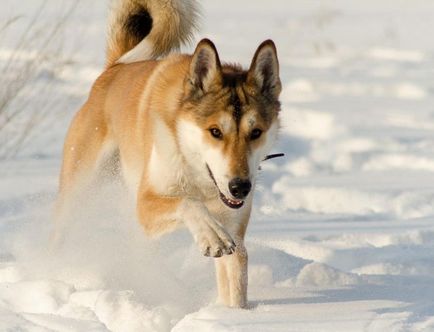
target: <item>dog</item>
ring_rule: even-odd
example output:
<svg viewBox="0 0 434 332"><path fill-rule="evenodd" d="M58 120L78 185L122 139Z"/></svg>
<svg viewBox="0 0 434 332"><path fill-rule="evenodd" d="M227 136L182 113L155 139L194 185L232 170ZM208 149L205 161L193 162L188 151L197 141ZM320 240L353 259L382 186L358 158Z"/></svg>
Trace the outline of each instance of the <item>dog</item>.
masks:
<svg viewBox="0 0 434 332"><path fill-rule="evenodd" d="M65 140L59 192L55 210L57 221L70 213L71 202L83 187L91 186L91 181L101 170L102 165L116 154L119 158L121 176L136 198L137 216L146 236L156 237L184 225L189 229L202 254L215 258L219 302L227 306L244 308L247 304L247 255L244 239L252 207L252 199L260 163L267 155L276 140L279 124L281 82L279 76L279 65L275 44L270 40L264 41L256 50L248 71L237 65L221 63L216 47L209 39L203 39L198 43L192 56L175 52L183 44L191 41L198 16L196 0L119 0L113 7L109 27L106 68L93 85L88 99L73 119ZM61 242L62 226L59 220L54 233L53 241Z"/></svg>

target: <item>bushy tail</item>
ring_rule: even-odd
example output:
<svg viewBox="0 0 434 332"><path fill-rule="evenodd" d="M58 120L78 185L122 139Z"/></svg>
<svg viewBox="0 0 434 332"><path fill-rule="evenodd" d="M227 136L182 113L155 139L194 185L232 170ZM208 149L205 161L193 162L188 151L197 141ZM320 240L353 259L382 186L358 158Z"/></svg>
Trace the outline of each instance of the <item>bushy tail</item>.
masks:
<svg viewBox="0 0 434 332"><path fill-rule="evenodd" d="M107 52L107 67L119 62L126 63L157 58L166 54L172 50L177 49L183 44L191 40L193 33L197 26L198 12L198 5L196 0L114 0L111 12L111 17L109 26Z"/></svg>

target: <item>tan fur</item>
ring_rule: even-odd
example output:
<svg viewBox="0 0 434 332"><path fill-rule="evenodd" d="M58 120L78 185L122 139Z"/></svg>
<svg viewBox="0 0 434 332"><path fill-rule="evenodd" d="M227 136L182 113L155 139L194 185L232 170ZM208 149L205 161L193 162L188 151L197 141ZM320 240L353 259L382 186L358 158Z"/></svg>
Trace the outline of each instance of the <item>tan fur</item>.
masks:
<svg viewBox="0 0 434 332"><path fill-rule="evenodd" d="M204 254L217 257L216 264L219 299L226 305L240 307L247 306L247 252L244 246L244 238L251 210L252 194L245 197L241 209L235 210L222 201L221 195L227 196L227 183L220 184L227 178L253 179L256 169L251 169L249 158L266 146L266 132L276 124L279 108L278 95L280 91L276 53L273 42L267 41L260 46L248 71L232 65L221 65L216 49L210 41L202 40L193 55L173 55L161 60L152 60L112 65L104 71L94 84L88 100L74 118L65 141L59 196L56 207L57 228L53 238L58 243L62 241L62 222L71 211L71 203L83 188L94 185L93 179L99 172L102 163L118 151L122 174L129 187L136 195L137 216L146 234L154 237L172 230L183 224L187 226ZM135 46L122 36L112 39L113 47L108 56L109 63ZM218 160L196 160L210 149L227 160L227 165ZM120 18L140 2L126 0L119 14ZM159 45L154 51L159 54L176 44L156 41ZM198 140L207 148L203 151L190 151L189 144L196 144ZM217 138L211 135L211 128L220 128L223 137ZM253 129L260 129L264 134L255 140L251 138ZM155 5L154 0L140 1L141 5ZM186 132L184 126L191 126L192 133ZM224 173L220 172L219 167L228 167ZM178 3L175 1L165 1L165 5ZM157 11L167 7L157 7Z"/></svg>

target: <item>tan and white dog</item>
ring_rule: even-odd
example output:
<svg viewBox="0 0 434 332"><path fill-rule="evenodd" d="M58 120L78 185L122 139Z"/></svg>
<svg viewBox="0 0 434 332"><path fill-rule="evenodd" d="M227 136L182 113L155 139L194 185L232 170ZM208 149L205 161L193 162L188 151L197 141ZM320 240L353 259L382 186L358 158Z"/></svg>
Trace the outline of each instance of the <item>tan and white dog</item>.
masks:
<svg viewBox="0 0 434 332"><path fill-rule="evenodd" d="M236 307L245 307L247 300L247 253L243 243L252 205L252 194L260 162L265 158L276 138L280 105L278 98L281 90L278 60L274 43L270 40L263 42L255 53L249 69L244 70L238 66L222 64L214 44L206 39L200 41L192 55L168 54L190 39L195 26L197 11L195 0L119 0L114 8L110 28L106 69L96 81L86 102L72 122L65 143L59 195L56 207L57 220L62 220L70 211L71 202L81 189L92 184L91 180L101 169L101 165L115 155L119 157L122 176L136 198L137 216L147 236L156 236L174 230L180 225L187 226L203 255L215 257L219 298L221 303ZM61 241L62 222L58 221L53 241Z"/></svg>

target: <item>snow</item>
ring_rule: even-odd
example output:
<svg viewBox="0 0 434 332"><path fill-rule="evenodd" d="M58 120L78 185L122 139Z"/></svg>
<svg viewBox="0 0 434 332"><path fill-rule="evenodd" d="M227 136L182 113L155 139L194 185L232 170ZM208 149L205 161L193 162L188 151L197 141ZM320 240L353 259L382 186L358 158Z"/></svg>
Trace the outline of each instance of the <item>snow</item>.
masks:
<svg viewBox="0 0 434 332"><path fill-rule="evenodd" d="M278 49L283 87L280 140L274 152L285 152L286 157L264 162L247 237L249 256L249 308L245 310L226 308L215 304L216 290L212 259L201 256L188 233L180 230L155 242L145 238L135 218L131 201L118 183L108 183L78 202L68 227L65 247L53 254L47 246L61 157L62 142L70 119L86 97L90 86L103 68L107 1L81 2L62 32L60 56L55 46L51 51L57 61L43 64L31 87L24 92L36 109L52 100L47 117L19 154L12 159L0 161L0 331L170 331L177 332L250 331L434 331L434 82L434 48L430 32L433 28L434 4L428 0L403 1L373 0L361 1L329 0L321 3L301 0L284 0L239 2L204 0L202 29L196 38L208 37L215 41L222 59L248 66L255 49L263 39L274 38ZM4 0L0 17L3 21L19 15L20 19L5 30L0 47L0 66L5 63L16 47L16 38L43 0L26 1L18 8L13 0ZM46 27L72 0L50 1L41 18ZM34 57L33 44L17 55L17 61L26 61ZM47 80L53 82L48 89L38 89Z"/></svg>

